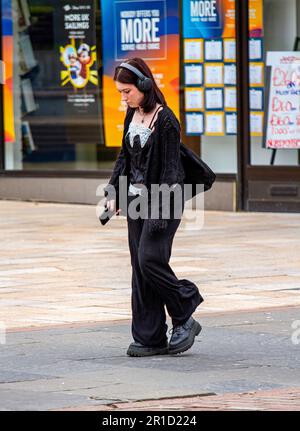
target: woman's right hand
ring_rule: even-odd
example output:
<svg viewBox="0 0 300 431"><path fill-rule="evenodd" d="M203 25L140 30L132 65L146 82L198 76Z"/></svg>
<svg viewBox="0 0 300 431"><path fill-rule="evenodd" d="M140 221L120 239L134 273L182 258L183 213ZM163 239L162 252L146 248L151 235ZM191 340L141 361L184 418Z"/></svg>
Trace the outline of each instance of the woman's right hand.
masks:
<svg viewBox="0 0 300 431"><path fill-rule="evenodd" d="M112 200L106 200L106 201L105 205L107 209L113 212L115 211L116 202L113 198ZM118 214L121 213L121 209L119 209L116 213L116 215L120 215Z"/></svg>

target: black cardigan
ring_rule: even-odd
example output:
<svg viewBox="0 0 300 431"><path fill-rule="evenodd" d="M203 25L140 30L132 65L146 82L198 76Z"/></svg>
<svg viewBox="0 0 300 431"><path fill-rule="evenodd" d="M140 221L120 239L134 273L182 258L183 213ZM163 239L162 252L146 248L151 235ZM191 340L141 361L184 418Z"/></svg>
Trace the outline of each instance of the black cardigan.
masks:
<svg viewBox="0 0 300 431"><path fill-rule="evenodd" d="M153 138L153 145L150 151L149 157L150 157L149 169L144 172L145 178L145 185L150 196L151 184L166 184L170 186L177 183L183 184L185 175L180 155L180 125L172 110L168 106L164 106L158 113L155 123L155 128ZM116 193L116 208L119 208L118 198L119 188L119 175L127 176L127 185L129 188L130 157L125 142L125 138L127 131L135 110L128 107L124 123L124 129L122 143L122 147L117 159L110 179L108 185L104 188L105 196L114 196L110 192L112 191L111 186L114 186ZM166 223L156 223L154 219L152 225L153 230L162 230L166 227ZM164 219L160 221L166 222Z"/></svg>

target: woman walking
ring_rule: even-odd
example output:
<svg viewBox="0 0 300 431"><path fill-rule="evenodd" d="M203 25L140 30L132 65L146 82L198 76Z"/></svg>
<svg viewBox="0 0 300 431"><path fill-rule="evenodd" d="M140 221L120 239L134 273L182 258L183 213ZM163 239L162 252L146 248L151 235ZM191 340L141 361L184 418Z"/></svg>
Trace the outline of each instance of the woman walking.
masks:
<svg viewBox="0 0 300 431"><path fill-rule="evenodd" d="M165 184L173 190L178 189L183 190L184 172L180 157L180 125L175 115L167 105L164 97L155 82L150 69L142 59L133 57L116 68L114 79L123 102L127 103L127 111L125 119L122 146L111 177L105 191L107 209L119 215L122 211L118 187L120 175L126 176L128 180L127 214L128 236L132 270L132 331L133 341L126 352L130 356L148 356L160 354L174 354L183 352L192 347L195 337L202 330L200 325L191 315L203 300L196 285L188 280L177 278L169 264L173 239L181 220L174 216L174 199L171 199L170 209L171 213L169 218L162 217L163 207L159 200L158 217L146 216L141 210L141 217L131 217L129 209L143 197L145 189L150 193L151 185L156 184L161 185ZM165 306L172 321L171 339L168 343ZM109 196L112 185L118 194L114 200ZM184 207L184 197L180 203L182 212Z"/></svg>

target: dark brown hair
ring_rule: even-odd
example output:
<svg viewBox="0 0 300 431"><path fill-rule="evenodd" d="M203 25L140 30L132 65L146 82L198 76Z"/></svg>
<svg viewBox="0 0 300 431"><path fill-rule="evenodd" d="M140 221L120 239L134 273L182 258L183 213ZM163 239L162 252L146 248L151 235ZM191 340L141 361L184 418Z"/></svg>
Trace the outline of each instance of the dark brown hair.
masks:
<svg viewBox="0 0 300 431"><path fill-rule="evenodd" d="M153 83L152 87L150 91L144 92L144 98L142 102L141 107L146 113L152 111L158 103L164 106L166 105L166 101L163 94L158 87L155 81L151 71L149 67L142 58L131 58L125 62L129 64L136 68L145 76L151 79ZM132 84L137 86L138 76L129 70L118 66L115 70L114 80L126 84Z"/></svg>

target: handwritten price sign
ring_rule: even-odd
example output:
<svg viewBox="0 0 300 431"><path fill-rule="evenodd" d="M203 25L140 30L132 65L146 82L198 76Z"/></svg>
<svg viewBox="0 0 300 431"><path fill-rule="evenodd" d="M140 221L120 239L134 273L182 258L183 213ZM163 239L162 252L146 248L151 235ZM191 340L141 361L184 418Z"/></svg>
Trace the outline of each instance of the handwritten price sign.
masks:
<svg viewBox="0 0 300 431"><path fill-rule="evenodd" d="M267 65L272 66L271 75L269 105L267 124L266 143L266 148L295 149L300 149L300 54L296 52L268 52Z"/></svg>

